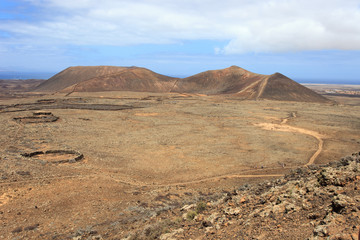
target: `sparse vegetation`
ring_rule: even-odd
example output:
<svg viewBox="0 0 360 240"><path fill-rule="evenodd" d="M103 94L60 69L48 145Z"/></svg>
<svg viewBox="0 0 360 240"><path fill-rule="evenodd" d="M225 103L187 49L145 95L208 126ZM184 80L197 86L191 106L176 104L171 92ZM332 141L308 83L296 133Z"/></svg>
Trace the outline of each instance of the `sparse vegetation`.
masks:
<svg viewBox="0 0 360 240"><path fill-rule="evenodd" d="M178 222L168 220L164 220L164 221L153 224L151 224L147 226L141 231L137 231L133 233L129 236L128 240L148 240L159 239L159 238L162 234L169 233L171 228L175 228L179 226Z"/></svg>
<svg viewBox="0 0 360 240"><path fill-rule="evenodd" d="M193 220L197 214L197 212L192 210L190 210L186 215L187 220Z"/></svg>
<svg viewBox="0 0 360 240"><path fill-rule="evenodd" d="M186 219L190 221L194 219L196 216L204 211L205 211L206 207L206 203L202 201L201 201L196 204L195 210L189 210L186 215Z"/></svg>
<svg viewBox="0 0 360 240"><path fill-rule="evenodd" d="M202 212L206 209L206 203L202 201L200 202L198 202L196 208L196 213L198 214Z"/></svg>
<svg viewBox="0 0 360 240"><path fill-rule="evenodd" d="M342 228L348 223L342 230L348 237L360 224L355 217L360 215L356 203L341 195L346 195L352 198L358 193L359 166L354 166L351 178L344 174L353 161L346 158L339 165L341 172L321 171L323 165L358 149L360 136L359 106L302 103L296 102L242 100L233 96L205 96L186 94L164 94L123 92L75 93L65 97L63 93L25 99L2 99L0 107L0 123L2 130L0 137L0 214L6 222L0 229L0 238L29 239L96 239L98 235L105 239L122 239L131 234L133 239L158 239L165 234L176 239L240 239L261 238L260 234L265 233L269 239L292 239L289 233L302 233L301 237L313 235L314 225L336 218ZM84 154L84 160L70 164L47 164L51 156L51 161L64 156L57 153L39 154L37 159L20 156L24 153L44 153L50 149L75 150ZM318 141L310 135L297 131L281 131L290 127L323 133L325 143L321 152L315 159L315 164L303 168L285 179L279 178L290 169L305 165L318 147ZM25 124L11 119L34 114L40 110L42 114L51 110L60 120L55 122ZM281 124L283 117L292 112L298 113L291 121ZM318 173L319 181L306 182L303 178L312 176ZM318 236L334 230L323 228L316 229ZM271 123L274 129L263 129L258 123ZM303 181L299 185L290 181ZM280 179L275 182L270 181L275 177Z"/></svg>

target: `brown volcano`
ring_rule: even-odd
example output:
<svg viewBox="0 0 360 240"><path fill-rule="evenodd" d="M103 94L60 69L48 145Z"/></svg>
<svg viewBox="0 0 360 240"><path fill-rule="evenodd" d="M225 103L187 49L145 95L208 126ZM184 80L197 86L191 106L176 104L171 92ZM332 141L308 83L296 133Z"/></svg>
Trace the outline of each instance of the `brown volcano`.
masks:
<svg viewBox="0 0 360 240"><path fill-rule="evenodd" d="M268 75L256 74L236 66L234 66L224 69L207 71L182 79L174 78L159 74L144 68L132 67L122 67L98 66L96 67L71 67L57 74L39 86L35 91L88 92L114 91L155 92L201 93L210 95L229 94L248 99L263 99L293 101L312 102L329 102L329 100L322 96L279 73Z"/></svg>
<svg viewBox="0 0 360 240"><path fill-rule="evenodd" d="M259 98L274 100L299 101L306 102L330 102L330 100L315 92L309 89L285 76L279 73L276 73L269 76L266 81L261 84L263 88L259 93Z"/></svg>
<svg viewBox="0 0 360 240"><path fill-rule="evenodd" d="M123 91L146 92L168 92L174 85L178 78L174 78L159 74L144 68L130 67L131 68L126 68L121 71L112 74L106 75L97 76L93 78L83 81L79 82L64 89L61 91L68 92L87 92L110 91Z"/></svg>
<svg viewBox="0 0 360 240"><path fill-rule="evenodd" d="M245 93L247 89L251 88L249 92L257 91L257 87L256 83L258 83L265 80L269 76L253 73L237 66L233 66L228 68L219 70L212 70L200 73L178 81L172 90L174 92L198 93L207 94L238 94L240 91ZM248 93L246 94L240 94L243 96L251 95L253 94Z"/></svg>
<svg viewBox="0 0 360 240"><path fill-rule="evenodd" d="M237 66L232 66L225 69L208 71L200 73L178 81L172 90L174 92L196 93L209 94L233 94L240 97L248 99L261 99L280 100L291 101L314 102L329 102L328 99L301 85L287 77L279 73L277 73L270 75L264 75L253 73Z"/></svg>
<svg viewBox="0 0 360 240"><path fill-rule="evenodd" d="M117 72L120 72L127 69L126 67L102 66L79 66L75 67L70 67L60 72L38 86L35 90L41 92L56 91L60 91L68 87L73 85L90 79L95 77L113 74Z"/></svg>

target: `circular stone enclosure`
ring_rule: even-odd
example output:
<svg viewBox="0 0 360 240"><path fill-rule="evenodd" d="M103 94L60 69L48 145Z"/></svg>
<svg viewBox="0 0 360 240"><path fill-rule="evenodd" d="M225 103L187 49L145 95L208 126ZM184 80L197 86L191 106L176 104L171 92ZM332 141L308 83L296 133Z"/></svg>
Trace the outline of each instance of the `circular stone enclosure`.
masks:
<svg viewBox="0 0 360 240"><path fill-rule="evenodd" d="M60 118L56 116L55 116L50 112L37 112L33 113L33 116L22 117L12 118L16 121L22 123L39 123L54 122L58 120Z"/></svg>
<svg viewBox="0 0 360 240"><path fill-rule="evenodd" d="M84 157L85 156L81 153L73 150L49 150L45 151L37 151L29 153L25 153L21 154L23 157L34 158L45 161L51 163L74 163L79 161L83 159Z"/></svg>

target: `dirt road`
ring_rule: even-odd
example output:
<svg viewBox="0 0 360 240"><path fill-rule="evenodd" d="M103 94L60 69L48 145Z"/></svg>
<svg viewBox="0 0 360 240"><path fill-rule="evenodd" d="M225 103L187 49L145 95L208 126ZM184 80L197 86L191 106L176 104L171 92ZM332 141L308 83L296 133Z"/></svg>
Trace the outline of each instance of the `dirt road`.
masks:
<svg viewBox="0 0 360 240"><path fill-rule="evenodd" d="M311 157L307 163L303 166L307 166L310 165L314 163L316 159L323 149L323 139L321 138L325 137L319 133L314 131L296 127L291 126L286 124L289 119L290 118L284 118L280 124L270 123L261 123L256 125L266 130L274 131L293 132L309 135L317 139L318 141L318 147L316 151ZM295 118L297 116L293 113L291 118Z"/></svg>
<svg viewBox="0 0 360 240"><path fill-rule="evenodd" d="M202 183L207 182L214 182L219 181L224 179L245 178L255 178L276 177L280 177L284 175L280 174L228 174L197 179L179 182L161 183L153 183L143 182L132 179L127 176L114 175L107 171L103 171L101 172L97 171L96 173L89 173L82 176L77 175L75 176L50 176L43 178L33 178L33 179L16 182L4 182L0 183L0 185L18 184L21 183L32 182L46 179L50 180L55 179L76 178L97 177L110 180L127 185L141 187L147 186L152 187L160 187L182 185L186 185ZM323 148L323 136L317 132L314 131L287 125L287 122L291 119L297 117L295 113L291 113L289 117L282 120L280 124L270 123L261 123L256 125L266 130L275 131L292 132L304 134L312 136L318 140L318 147L316 151L304 166L307 166L314 163L316 159L321 152ZM23 124L18 124L19 128L15 135L21 134L23 130ZM140 113L134 115L138 115L155 116L158 114L141 113ZM284 168L280 168L278 169L284 170Z"/></svg>

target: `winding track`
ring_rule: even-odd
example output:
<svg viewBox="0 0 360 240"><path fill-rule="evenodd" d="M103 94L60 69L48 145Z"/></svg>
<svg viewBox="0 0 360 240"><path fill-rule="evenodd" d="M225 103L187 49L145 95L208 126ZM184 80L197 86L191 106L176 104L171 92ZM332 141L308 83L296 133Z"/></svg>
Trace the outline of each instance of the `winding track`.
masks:
<svg viewBox="0 0 360 240"><path fill-rule="evenodd" d="M323 149L323 138L324 136L319 133L314 131L301 128L295 127L289 125L285 125L289 119L289 118L285 118L280 124L269 123L265 123L257 124L257 126L259 126L266 130L280 131L287 132L295 132L312 136L318 140L318 147L316 151L311 157L309 160L304 166L306 166L310 165L314 163L316 159ZM294 113L292 117L289 117L291 118L295 118L296 116Z"/></svg>
<svg viewBox="0 0 360 240"><path fill-rule="evenodd" d="M296 114L291 112L291 116L282 120L283 121L279 124L267 123L263 123L256 125L261 127L266 130L280 131L291 132L295 132L312 136L318 140L318 148L314 154L313 154L309 160L304 166L307 166L313 164L318 156L321 152L323 148L323 136L319 133L314 131L296 127L291 126L286 124L289 119L296 118ZM197 180L167 184L149 185L142 185L145 186L169 186L184 185L193 184L211 181L217 181L222 179L235 178L251 178L274 177L280 177L284 175L280 174L271 174L249 175L232 174L230 175L225 175L207 178ZM266 83L261 85L263 89L266 85L267 79L265 79ZM261 93L264 90L262 89Z"/></svg>
<svg viewBox="0 0 360 240"><path fill-rule="evenodd" d="M84 176L51 176L43 178L24 180L26 181L10 182L6 182L0 183L0 185L6 185L11 184L32 182L38 180L44 180L72 178L83 178L91 176L95 176L103 178L107 178L122 184L140 187L159 187L174 186L194 184L214 181L218 181L223 179L244 178L252 178L275 177L280 177L284 174L261 174L257 175L251 174L230 174L206 178L195 180L171 183L165 184L150 184L142 182L136 181L129 181L129 179L120 179L112 176L105 172L101 174L96 173L88 174ZM290 132L294 132L309 135L317 139L318 141L318 147L317 151L313 154L309 160L304 166L307 166L313 164L318 156L321 152L323 148L323 136L319 133L314 131L296 127L291 126L286 124L288 120L292 118L296 118L296 114L292 113L290 117L283 119L280 124L270 123L261 123L256 125L266 130L277 131ZM262 84L264 88L266 84ZM20 129L17 132L18 135ZM22 127L20 124L20 128Z"/></svg>
<svg viewBox="0 0 360 240"><path fill-rule="evenodd" d="M307 166L313 164L318 156L321 152L323 148L323 136L319 133L314 131L296 127L291 126L286 124L289 119L296 118L296 114L291 112L291 116L282 120L280 124L269 123L265 123L257 124L257 126L261 127L266 130L276 131L293 132L309 135L317 139L318 141L318 147L315 153L311 157L306 164L302 166ZM212 181L218 181L223 179L240 178L252 178L275 177L280 177L284 174L261 174L257 175L247 174L249 175L241 174L227 174L229 175L224 175L212 177L205 178L196 180L172 183L164 184L149 184L138 182L131 182L124 180L117 179L110 176L106 176L106 177L118 182L125 184L130 185L141 187L147 186L148 187L159 187L174 186L194 184ZM282 170L285 168L281 168Z"/></svg>

